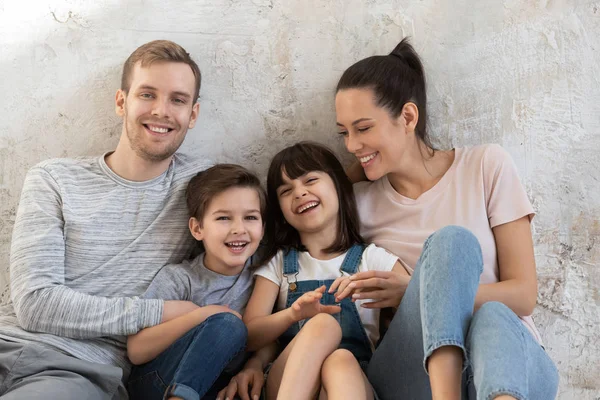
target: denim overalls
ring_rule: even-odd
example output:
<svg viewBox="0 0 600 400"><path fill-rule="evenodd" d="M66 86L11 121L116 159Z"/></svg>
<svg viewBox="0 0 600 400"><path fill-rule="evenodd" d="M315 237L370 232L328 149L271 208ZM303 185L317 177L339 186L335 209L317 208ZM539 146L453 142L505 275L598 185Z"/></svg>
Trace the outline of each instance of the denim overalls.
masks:
<svg viewBox="0 0 600 400"><path fill-rule="evenodd" d="M331 314L340 323L342 330L342 338L339 348L347 349L354 355L363 369L366 367L372 355L371 344L361 321L355 304L348 298L343 299L341 303L335 302L335 295L327 292L334 279L297 281L298 269L298 251L292 248L284 256L283 273L289 284L286 307L288 308L305 293L316 289L323 285L327 287L320 302L325 305L341 305L341 313ZM354 245L348 251L339 271L351 274L357 272L365 247L361 245ZM301 329L306 319L293 324L279 339L280 343L284 348Z"/></svg>

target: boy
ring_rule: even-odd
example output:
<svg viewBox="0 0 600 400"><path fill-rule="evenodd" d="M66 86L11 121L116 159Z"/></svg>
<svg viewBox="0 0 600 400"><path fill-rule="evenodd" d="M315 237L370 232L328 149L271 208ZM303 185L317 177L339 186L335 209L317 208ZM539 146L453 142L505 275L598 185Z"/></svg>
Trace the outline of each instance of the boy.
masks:
<svg viewBox="0 0 600 400"><path fill-rule="evenodd" d="M191 261L165 266L156 276L144 294L144 298L191 301L194 305L188 313L128 337L127 350L131 362L135 365L128 386L131 399L172 398L195 399L203 398L226 367L234 373L242 364L247 332L241 317L252 290L253 281L248 261L257 249L263 235L263 219L266 209L266 196L258 178L239 165L220 164L199 173L189 183L186 195L189 216L189 229L196 240L203 242L205 252Z"/></svg>

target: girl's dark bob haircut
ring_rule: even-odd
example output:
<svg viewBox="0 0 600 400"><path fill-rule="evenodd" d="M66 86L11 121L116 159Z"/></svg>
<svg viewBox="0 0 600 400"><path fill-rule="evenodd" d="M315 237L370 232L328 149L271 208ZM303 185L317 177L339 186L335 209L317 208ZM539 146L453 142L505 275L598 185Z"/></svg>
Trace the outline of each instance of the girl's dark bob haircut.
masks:
<svg viewBox="0 0 600 400"><path fill-rule="evenodd" d="M269 167L267 178L267 201L270 217L266 219L265 240L265 250L258 264L263 264L275 256L278 250L293 248L302 251L306 250L301 242L299 234L292 226L287 223L280 208L277 190L283 183L283 173L291 179L295 179L313 171L318 171L326 173L330 176L335 186L339 201L338 222L338 234L335 240L323 250L328 253L343 252L348 250L352 245L364 243L359 231L359 218L352 185L336 155L326 146L313 142L303 141L284 149L274 156Z"/></svg>

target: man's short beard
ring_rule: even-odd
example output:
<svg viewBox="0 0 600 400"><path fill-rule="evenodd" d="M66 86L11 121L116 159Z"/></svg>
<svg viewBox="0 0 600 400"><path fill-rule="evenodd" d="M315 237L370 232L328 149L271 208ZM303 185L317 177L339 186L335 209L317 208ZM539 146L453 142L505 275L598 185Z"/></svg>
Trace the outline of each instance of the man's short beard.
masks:
<svg viewBox="0 0 600 400"><path fill-rule="evenodd" d="M127 109L128 108L124 107L124 117L126 134L128 138L130 146L137 156L147 161L154 162L160 162L172 157L181 145L183 141L179 143L172 143L176 146L166 148L164 152L158 154L149 152L140 145L141 140L136 140L138 139L132 131L136 132L135 125L133 130L129 130L129 122Z"/></svg>

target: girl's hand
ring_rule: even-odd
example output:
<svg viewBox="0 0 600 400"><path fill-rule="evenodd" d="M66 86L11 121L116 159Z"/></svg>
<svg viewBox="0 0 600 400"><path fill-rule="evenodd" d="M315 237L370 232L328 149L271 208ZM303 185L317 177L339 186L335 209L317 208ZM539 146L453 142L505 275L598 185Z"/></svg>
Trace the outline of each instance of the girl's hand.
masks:
<svg viewBox="0 0 600 400"><path fill-rule="evenodd" d="M262 365L259 361L252 358L246 364L243 370L233 377L227 387L221 390L217 396L217 400L235 399L236 394L243 400L258 400L264 383L264 377Z"/></svg>
<svg viewBox="0 0 600 400"><path fill-rule="evenodd" d="M354 289L348 287L351 281L349 276L341 276L336 279L329 288L328 293L336 293L335 299L338 302L347 297L352 293Z"/></svg>
<svg viewBox="0 0 600 400"><path fill-rule="evenodd" d="M373 308L398 307L410 281L410 276L404 273L393 271L382 271L370 270L372 271L360 272L348 278L350 282L342 294L338 295L340 300L351 295L352 301L361 300L373 300L370 302L364 303L360 306L367 308Z"/></svg>
<svg viewBox="0 0 600 400"><path fill-rule="evenodd" d="M324 285L315 290L304 294L294 302L290 308L292 313L292 316L295 322L312 317L320 313L325 313L332 314L339 313L342 307L330 305L324 305L319 302L326 289Z"/></svg>
<svg viewBox="0 0 600 400"><path fill-rule="evenodd" d="M242 316L236 311L231 309L225 305L210 305L201 307L195 311L199 314L202 320L203 321L209 317L216 314L227 312L232 314L236 316L242 320Z"/></svg>

